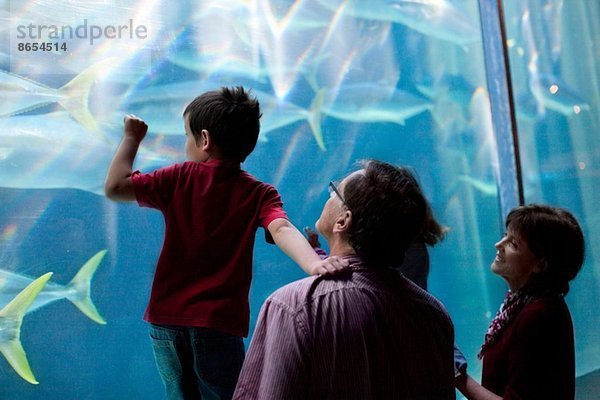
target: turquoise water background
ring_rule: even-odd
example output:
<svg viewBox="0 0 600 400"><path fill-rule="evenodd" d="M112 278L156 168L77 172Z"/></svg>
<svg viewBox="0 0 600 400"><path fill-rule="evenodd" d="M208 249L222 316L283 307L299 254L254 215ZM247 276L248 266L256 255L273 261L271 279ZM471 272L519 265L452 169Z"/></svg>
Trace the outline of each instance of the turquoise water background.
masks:
<svg viewBox="0 0 600 400"><path fill-rule="evenodd" d="M21 278L34 278L53 271L51 282L65 286L88 259L101 250L107 251L91 281L91 298L106 325L93 321L60 294L46 292L48 304L24 315L20 338L38 385L28 383L0 356L0 399L161 399L163 390L154 362L143 315L164 230L160 213L131 204L115 204L102 197L102 184L108 165L121 136L123 115L133 112L148 122L150 130L135 165L144 171L184 160L183 107L199 93L226 85L243 85L254 90L263 108L261 139L243 167L258 178L277 186L291 220L297 227L313 226L327 198L327 183L352 171L359 159L372 158L413 166L439 220L450 228L447 238L431 250L430 291L446 305L455 323L457 343L467 357L473 377L480 377L481 363L475 358L488 325L505 295L506 284L488 270L503 231L496 179L500 162L492 125L478 7L478 1L407 1L269 0L180 2L152 1L1 1L0 8L0 279L0 309L11 300L10 284ZM586 262L567 299L574 320L578 377L584 377L600 368L600 294L598 189L600 181L600 51L596 44L600 38L600 5L590 1L529 0L503 2L525 201L547 203L572 209L583 225L588 242ZM274 246L265 244L262 229L257 234L251 295L251 329L264 299L278 287L305 275ZM51 50L25 51L25 44L58 43ZM102 37L91 40L92 25L102 28ZM128 26L118 38L108 26Z"/></svg>

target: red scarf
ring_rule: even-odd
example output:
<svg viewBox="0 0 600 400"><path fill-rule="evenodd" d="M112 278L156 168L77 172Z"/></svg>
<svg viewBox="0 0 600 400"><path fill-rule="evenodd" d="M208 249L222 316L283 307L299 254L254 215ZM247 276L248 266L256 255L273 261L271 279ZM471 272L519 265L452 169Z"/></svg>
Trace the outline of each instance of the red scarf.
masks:
<svg viewBox="0 0 600 400"><path fill-rule="evenodd" d="M534 297L530 294L532 293L519 290L515 292L508 291L504 301L490 325L486 333L484 342L478 354L478 359L482 359L486 350L498 341L503 331L512 321L525 305L529 303Z"/></svg>

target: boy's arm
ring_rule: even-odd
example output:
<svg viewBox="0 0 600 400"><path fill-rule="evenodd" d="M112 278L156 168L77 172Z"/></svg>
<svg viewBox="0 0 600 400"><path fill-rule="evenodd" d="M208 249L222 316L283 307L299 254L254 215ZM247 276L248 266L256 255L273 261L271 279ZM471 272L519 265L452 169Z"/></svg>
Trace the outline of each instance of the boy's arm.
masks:
<svg viewBox="0 0 600 400"><path fill-rule="evenodd" d="M127 115L124 119L124 131L123 138L113 158L109 168L105 182L105 193L108 198L114 201L135 201L135 196L131 179L134 160L141 142L146 134L148 127L144 121L133 115Z"/></svg>
<svg viewBox="0 0 600 400"><path fill-rule="evenodd" d="M330 257L324 260L315 252L306 239L295 226L285 218L277 218L268 225L268 229L271 234L276 245L287 255L294 261L307 273L311 275L335 273L342 270L349 265L347 261L337 257Z"/></svg>

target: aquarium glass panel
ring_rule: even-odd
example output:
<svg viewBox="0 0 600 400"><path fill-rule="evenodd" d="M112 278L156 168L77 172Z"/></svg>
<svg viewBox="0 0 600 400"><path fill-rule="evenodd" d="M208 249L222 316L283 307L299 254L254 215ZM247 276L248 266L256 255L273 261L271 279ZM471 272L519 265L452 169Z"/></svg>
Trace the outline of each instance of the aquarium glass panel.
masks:
<svg viewBox="0 0 600 400"><path fill-rule="evenodd" d="M529 203L546 203L570 209L581 222L587 240L585 264L566 298L572 314L575 332L577 375L584 376L600 368L600 311L594 305L600 298L600 260L598 191L600 185L600 50L597 44L600 37L600 28L597 23L600 17L600 3L591 1L529 0L520 2L504 1L505 19L516 111L525 200Z"/></svg>
<svg viewBox="0 0 600 400"><path fill-rule="evenodd" d="M485 332L507 289L503 281L488 270L495 253L494 244L502 235L497 184L499 162L492 125L477 0L396 1L320 0L208 0L200 1L128 0L76 1L68 0L0 0L0 353L0 399L162 399L164 395L143 316L165 230L161 214L133 203L115 203L104 198L103 185L109 163L122 137L124 115L133 113L148 122L149 133L142 143L134 167L145 172L185 160L183 110L198 94L225 86L249 87L262 105L261 131L257 146L242 166L252 175L277 187L291 221L298 227L313 226L328 196L327 185L358 168L358 160L372 158L413 167L439 221L449 228L446 239L431 249L428 289L444 303L454 320L457 344L466 355L472 375L479 378L482 364L475 358ZM589 238L596 234L593 189L597 179L597 69L598 50L590 44L599 12L582 0L575 8L560 7L563 2L525 2L506 10L512 68L517 89L526 96L517 107L527 201L546 201L572 208L583 221ZM597 368L600 351L593 333L599 317L585 305L597 296L597 268L593 265L595 246L590 239L588 261L569 298L577 334L578 373ZM261 304L274 290L306 275L274 245L267 244L262 228L256 233L248 345ZM525 82L533 59L539 71L560 77L580 99L580 112L565 113L565 106L534 94ZM522 21L528 7L532 8L528 35L523 34Z"/></svg>

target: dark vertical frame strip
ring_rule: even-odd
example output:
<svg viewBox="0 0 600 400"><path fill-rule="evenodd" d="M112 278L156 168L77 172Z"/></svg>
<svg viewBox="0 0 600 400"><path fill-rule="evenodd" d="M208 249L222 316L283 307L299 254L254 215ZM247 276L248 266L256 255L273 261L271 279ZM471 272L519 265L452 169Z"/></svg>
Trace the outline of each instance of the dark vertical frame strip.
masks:
<svg viewBox="0 0 600 400"><path fill-rule="evenodd" d="M511 209L524 203L524 198L518 140L518 136L515 110L504 20L502 0L479 0L479 6L483 46L488 90L490 98L492 121L498 154L498 161L497 182L502 222Z"/></svg>

